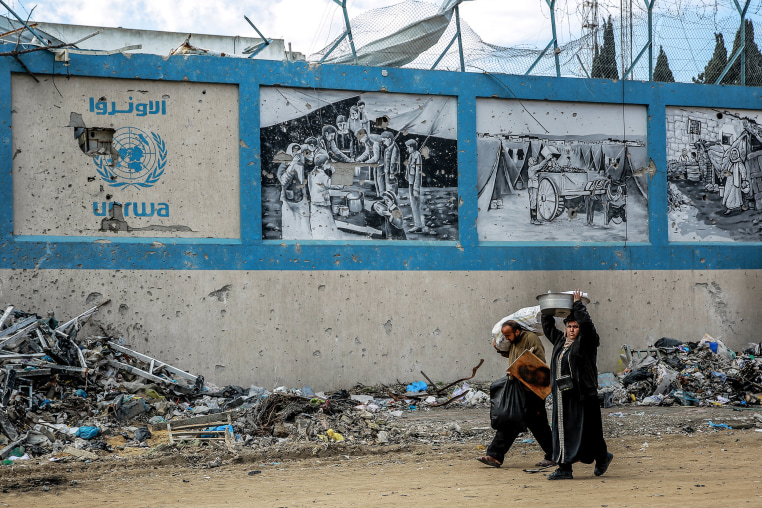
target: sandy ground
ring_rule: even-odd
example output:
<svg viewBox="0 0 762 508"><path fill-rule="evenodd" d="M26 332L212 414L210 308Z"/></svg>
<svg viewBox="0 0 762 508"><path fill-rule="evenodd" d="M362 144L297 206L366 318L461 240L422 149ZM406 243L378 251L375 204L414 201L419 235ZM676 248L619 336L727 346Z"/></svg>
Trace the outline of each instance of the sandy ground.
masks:
<svg viewBox="0 0 762 508"><path fill-rule="evenodd" d="M599 507L674 506L762 506L762 479L759 473L762 451L762 434L751 428L740 430L714 430L705 423L710 419L733 422L735 412L693 408L639 408L635 414L619 407L603 411L609 448L616 456L606 476L594 477L591 465L576 465L573 480L549 482L544 473L524 473L543 455L536 443L515 443L502 469L488 468L474 460L488 443L491 433L485 432L482 445L472 441L365 448L338 443L326 448L308 442L299 453L218 453L209 448L188 447L173 454L152 453L143 458L101 459L88 463L79 461L38 464L34 461L0 470L0 506L333 506L476 506L535 505ZM413 418L458 422L465 429L480 429L489 422L483 409L422 414ZM678 432L679 426L694 426L695 433ZM616 411L625 411L625 417L616 416Z"/></svg>

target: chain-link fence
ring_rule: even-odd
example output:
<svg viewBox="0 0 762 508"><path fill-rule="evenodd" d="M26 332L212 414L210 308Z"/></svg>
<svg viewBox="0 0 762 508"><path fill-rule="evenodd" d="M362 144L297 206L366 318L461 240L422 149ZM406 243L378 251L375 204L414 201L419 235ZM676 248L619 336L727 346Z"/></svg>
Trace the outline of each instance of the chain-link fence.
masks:
<svg viewBox="0 0 762 508"><path fill-rule="evenodd" d="M552 43L552 36L548 32L548 47L540 49L498 46L483 41L455 11L444 12L435 4L419 0L407 0L395 5L366 12L349 20L358 64L461 71L461 47L465 71L573 77L605 77L644 80L715 83L722 76L721 83L762 86L762 55L759 50L760 35L757 28L762 17L762 0L702 0L602 0L595 2L579 0L578 4L595 5L596 17L586 20L574 18L580 28L575 39ZM322 50L311 56L310 60L350 64L355 63L349 37L338 36ZM741 45L741 14L737 7L744 8L746 46L731 66L727 65ZM575 0L567 0L564 24L578 14L568 9Z"/></svg>

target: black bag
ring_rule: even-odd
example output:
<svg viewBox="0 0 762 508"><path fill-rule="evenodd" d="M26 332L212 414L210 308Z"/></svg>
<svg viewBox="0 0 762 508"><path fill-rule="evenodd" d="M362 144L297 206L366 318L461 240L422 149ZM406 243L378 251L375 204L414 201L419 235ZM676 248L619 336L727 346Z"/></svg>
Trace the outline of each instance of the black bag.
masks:
<svg viewBox="0 0 762 508"><path fill-rule="evenodd" d="M506 376L494 382L490 387L491 406L490 411L491 428L498 430L507 427L517 427L524 431L526 430L525 417L525 390L519 381Z"/></svg>

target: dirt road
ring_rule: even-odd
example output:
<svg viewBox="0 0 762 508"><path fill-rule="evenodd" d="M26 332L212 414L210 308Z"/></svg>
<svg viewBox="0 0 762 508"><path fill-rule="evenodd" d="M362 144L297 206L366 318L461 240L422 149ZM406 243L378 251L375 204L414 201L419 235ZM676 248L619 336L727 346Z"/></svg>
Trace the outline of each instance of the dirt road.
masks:
<svg viewBox="0 0 762 508"><path fill-rule="evenodd" d="M536 443L515 443L502 469L487 468L473 459L484 452L474 441L364 448L336 443L327 449L308 442L295 453L276 452L261 454L200 453L189 448L173 454L155 454L146 458L106 459L85 463L80 461L40 464L33 462L0 468L0 506L274 506L278 507L325 506L532 506L536 505L597 507L674 506L762 506L762 434L751 428L740 430L713 429L706 424L708 414L696 411L676 417L663 408L652 408L652 413L637 415L664 428L645 430L622 426L627 419L604 414L610 451L616 456L606 476L594 477L591 465L576 465L573 480L549 482L543 473L528 474L522 471L541 459L542 453ZM464 431L482 428L488 421L481 411L433 415L429 418L457 418ZM683 424L693 427L687 432L673 433ZM722 415L709 412L716 421ZM731 413L723 413L729 422Z"/></svg>

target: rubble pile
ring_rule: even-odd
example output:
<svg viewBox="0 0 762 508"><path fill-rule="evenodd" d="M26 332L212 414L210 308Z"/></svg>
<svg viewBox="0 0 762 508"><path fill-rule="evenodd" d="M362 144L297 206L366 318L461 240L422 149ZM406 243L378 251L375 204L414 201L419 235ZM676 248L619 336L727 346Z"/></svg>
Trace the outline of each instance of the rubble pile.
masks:
<svg viewBox="0 0 762 508"><path fill-rule="evenodd" d="M653 347L646 350L637 351L626 345L622 347L628 357L629 366L615 378L599 376L599 398L605 396L613 403L636 403L642 405L724 406L722 405L743 406L759 405L762 401L762 344L752 344L742 353L737 353L727 348L721 340L705 335L699 342L685 342L665 337L656 341Z"/></svg>
<svg viewBox="0 0 762 508"><path fill-rule="evenodd" d="M345 441L358 444L383 445L412 440L434 442L443 437L460 437L460 428L430 429L398 425L395 420L404 414L449 405L482 405L488 402L487 394L465 382L473 376L442 387L423 381L406 386L356 387L351 394L345 390L330 394L315 392L307 385L301 389L277 388L271 392L262 387L214 386L199 375L194 375L127 347L120 338L96 336L80 337L83 324L108 301L102 303L61 325L51 312L45 318L9 307L0 318L0 459L5 463L48 455L50 460L90 460L133 447L148 447L151 431L169 432L170 445L185 442L201 445L218 441L228 446L262 448L284 442L314 442L320 444ZM115 436L125 438L116 445Z"/></svg>

